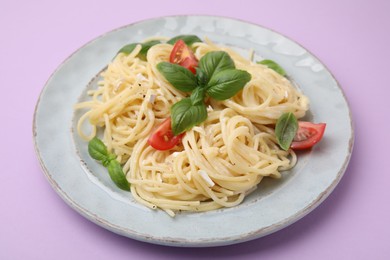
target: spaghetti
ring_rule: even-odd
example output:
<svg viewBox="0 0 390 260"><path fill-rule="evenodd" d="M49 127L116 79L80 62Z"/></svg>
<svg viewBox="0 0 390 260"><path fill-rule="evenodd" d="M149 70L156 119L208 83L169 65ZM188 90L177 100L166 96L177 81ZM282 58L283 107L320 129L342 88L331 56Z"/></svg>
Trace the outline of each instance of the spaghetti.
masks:
<svg viewBox="0 0 390 260"><path fill-rule="evenodd" d="M170 115L171 106L189 95L174 88L160 73L155 67L159 62L168 61L173 45L164 43L154 45L148 50L146 61L137 57L142 47L138 44L130 54L119 53L101 74L101 80L97 89L89 91L90 100L77 104L74 108L87 110L79 119L77 129L80 136L86 140L92 139L96 135L98 127L103 129L103 140L109 150L117 156L117 160L122 164L127 179L131 184L131 193L137 201L153 209L160 208L173 217L177 211L207 211L223 207L232 207L242 202L247 194L254 190L264 177L280 178L280 172L292 168L296 162L296 154L291 150L285 151L279 148L274 131L274 123L284 112L292 112L298 118L303 117L308 109L308 99L293 86L289 80L267 67L244 58L229 48L217 45L207 40L203 42L193 43L197 60L210 51L222 50L228 53L233 60L237 68L249 72L252 77L242 90L232 98L222 101L211 99L206 100L208 115L207 120L187 131L180 144L168 151L159 151L150 146L146 140L157 126ZM86 134L83 127L87 119L92 127L91 133Z"/></svg>

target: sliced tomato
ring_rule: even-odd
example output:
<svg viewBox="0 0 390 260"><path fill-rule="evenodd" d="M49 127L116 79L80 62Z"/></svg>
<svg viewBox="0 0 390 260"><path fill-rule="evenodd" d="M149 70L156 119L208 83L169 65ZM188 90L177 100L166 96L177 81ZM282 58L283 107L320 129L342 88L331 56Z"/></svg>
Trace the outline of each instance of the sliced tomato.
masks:
<svg viewBox="0 0 390 260"><path fill-rule="evenodd" d="M324 123L315 124L310 122L301 121L297 123L299 127L297 132L290 147L294 150L301 150L310 148L321 140L323 136L325 130L326 124Z"/></svg>
<svg viewBox="0 0 390 260"><path fill-rule="evenodd" d="M171 149L179 143L184 135L184 133L181 134L177 136L174 135L172 131L171 124L171 119L170 117L163 121L163 122L150 136L148 140L149 145L150 145L157 150L162 150L162 151Z"/></svg>
<svg viewBox="0 0 390 260"><path fill-rule="evenodd" d="M175 44L170 55L170 62L178 64L188 69L195 74L196 72L196 67L198 66L198 62L191 49L187 46L183 40L178 40Z"/></svg>

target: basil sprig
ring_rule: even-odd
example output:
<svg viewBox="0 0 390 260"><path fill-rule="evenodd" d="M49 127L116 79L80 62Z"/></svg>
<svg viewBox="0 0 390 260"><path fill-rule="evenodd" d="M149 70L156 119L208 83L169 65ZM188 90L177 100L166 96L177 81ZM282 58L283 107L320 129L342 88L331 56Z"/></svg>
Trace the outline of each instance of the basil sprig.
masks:
<svg viewBox="0 0 390 260"><path fill-rule="evenodd" d="M133 43L124 46L117 52L119 53L130 54L136 47L139 44L141 45L141 49L137 56L141 59L144 60L146 60L147 53L150 48L155 45L161 43L161 42L157 40L154 40L150 41L142 43Z"/></svg>
<svg viewBox="0 0 390 260"><path fill-rule="evenodd" d="M167 62L161 62L156 66L159 71L173 87L185 92L192 92L191 96L176 103L171 107L171 125L174 135L178 135L199 124L206 120L207 116L207 109L204 100L206 95L217 100L225 100L232 97L242 89L251 79L251 75L245 71L236 69L234 62L226 52L222 51L215 51L208 53L201 58L195 75L187 69L181 66Z"/></svg>
<svg viewBox="0 0 390 260"><path fill-rule="evenodd" d="M179 35L175 37L174 37L167 41L168 44L174 45L177 41L181 39L182 40L187 44L185 45L191 46L193 43L198 42L202 42L202 41L198 36L194 35Z"/></svg>
<svg viewBox="0 0 390 260"><path fill-rule="evenodd" d="M288 112L283 114L282 114L277 121L275 128L275 133L277 141L280 147L285 150L288 150L297 132L298 128L298 123L297 119L293 113L292 112Z"/></svg>
<svg viewBox="0 0 390 260"><path fill-rule="evenodd" d="M278 64L274 61L272 60L267 59L257 62L258 64L262 64L273 70L283 76L286 76L286 73L284 69Z"/></svg>
<svg viewBox="0 0 390 260"><path fill-rule="evenodd" d="M99 138L95 137L88 143L88 151L91 157L96 160L101 162L103 166L107 168L110 177L113 182L121 189L126 191L130 191L130 185L126 178L122 168L120 164L116 159L115 155L108 152L107 148L103 142Z"/></svg>

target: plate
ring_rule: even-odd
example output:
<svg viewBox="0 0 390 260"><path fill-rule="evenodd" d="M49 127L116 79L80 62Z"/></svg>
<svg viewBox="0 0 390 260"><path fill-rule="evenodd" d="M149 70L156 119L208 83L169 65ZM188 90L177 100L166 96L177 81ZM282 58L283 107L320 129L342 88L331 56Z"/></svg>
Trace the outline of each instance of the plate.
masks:
<svg viewBox="0 0 390 260"><path fill-rule="evenodd" d="M261 26L229 18L209 16L171 16L142 21L109 32L93 40L78 50L62 63L50 78L44 87L37 103L34 117L33 136L37 155L47 179L54 189L73 209L100 226L121 235L142 241L171 246L199 247L229 245L258 238L279 230L295 222L313 210L330 194L343 176L351 155L353 144L353 128L350 110L343 92L335 79L322 63L303 47L283 35ZM257 190L245 199L243 203L236 207L201 213L182 213L171 219L164 211L149 209L135 202L130 193L122 191L113 186L107 175L98 164L89 158L86 149L87 144L79 139L75 133L73 105L79 101L92 79L107 65L118 50L126 44L140 41L153 36L163 36L172 37L180 34L194 34L202 38L207 37L217 43L227 45L247 53L253 49L258 56L277 61L289 74L311 100L310 119L315 122L327 122L327 128L323 141L311 150L300 154L298 164L293 170L284 173L280 180L264 180Z"/></svg>

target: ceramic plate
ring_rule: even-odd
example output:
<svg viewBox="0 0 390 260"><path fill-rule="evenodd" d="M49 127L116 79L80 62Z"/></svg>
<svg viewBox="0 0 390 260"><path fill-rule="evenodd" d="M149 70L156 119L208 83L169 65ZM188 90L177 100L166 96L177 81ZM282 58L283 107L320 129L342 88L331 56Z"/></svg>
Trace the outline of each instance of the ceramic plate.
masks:
<svg viewBox="0 0 390 260"><path fill-rule="evenodd" d="M152 19L132 24L107 33L95 39L79 49L60 65L48 81L41 94L36 106L33 130L36 151L44 172L51 185L70 206L88 219L101 226L118 234L142 241L164 245L196 247L227 245L246 241L261 237L281 229L293 223L310 212L328 196L339 182L348 164L353 144L353 131L350 111L344 95L336 80L321 62L301 46L288 38L264 27L228 18L207 16L175 16ZM194 34L202 38L207 37L215 42L233 47L249 57L250 50L254 50L257 56L277 61L310 99L311 105L309 116L313 122L327 122L326 133L322 142L309 151L299 154L299 162L293 170L284 173L282 178L278 180L267 179L240 206L203 213L182 213L171 219L164 211L149 209L135 202L130 193L117 189L109 179L107 172L87 155L87 144L78 138L75 133L74 122L78 115L73 110L73 105L82 99L91 81L110 61L119 49L126 44L140 41L153 36L163 36L172 37L180 34Z"/></svg>

